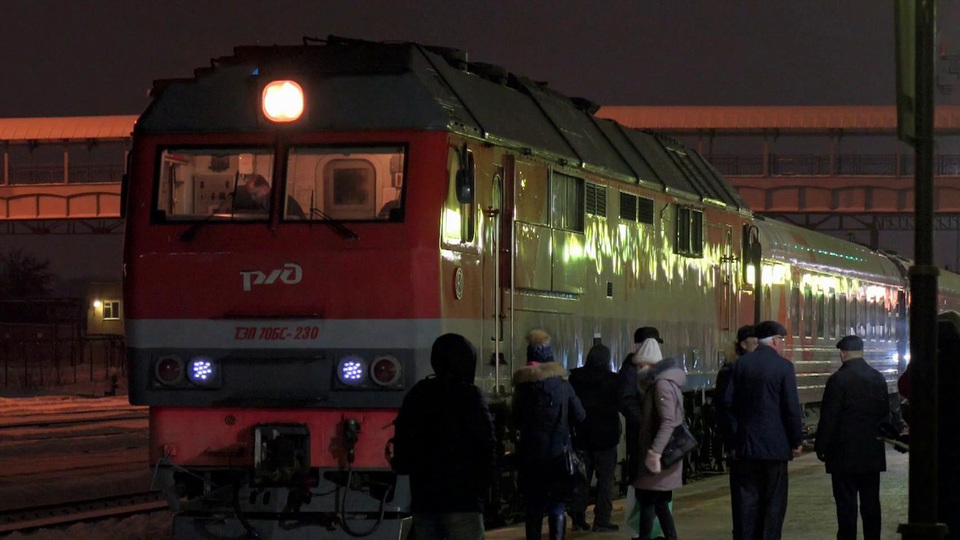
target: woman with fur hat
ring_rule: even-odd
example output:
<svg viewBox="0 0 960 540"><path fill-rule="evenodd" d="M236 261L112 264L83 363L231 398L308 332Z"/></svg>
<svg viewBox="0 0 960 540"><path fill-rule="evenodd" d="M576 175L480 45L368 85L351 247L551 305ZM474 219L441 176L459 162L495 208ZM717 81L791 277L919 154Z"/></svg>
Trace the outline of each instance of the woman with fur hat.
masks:
<svg viewBox="0 0 960 540"><path fill-rule="evenodd" d="M677 540L675 525L668 505L672 498L672 491L682 486L682 460L664 469L661 463L661 455L675 428L684 421L683 402L681 388L686 384L686 376L678 361L672 358L663 359L656 339L646 339L633 358L639 369L638 385L645 394L639 444L643 462L633 484L640 509L639 539L648 540L653 527L654 517L658 518L666 540Z"/></svg>
<svg viewBox="0 0 960 540"><path fill-rule="evenodd" d="M542 330L535 330L528 333L527 364L515 372L513 379L515 389L512 408L512 418L517 437L516 451L518 459L519 480L526 504L526 540L540 540L544 514L548 516L549 536L551 540L564 539L566 524L564 499L569 495L567 486L560 471L565 450L572 447L569 425L585 419L585 411L566 378L566 369L554 361L549 334Z"/></svg>

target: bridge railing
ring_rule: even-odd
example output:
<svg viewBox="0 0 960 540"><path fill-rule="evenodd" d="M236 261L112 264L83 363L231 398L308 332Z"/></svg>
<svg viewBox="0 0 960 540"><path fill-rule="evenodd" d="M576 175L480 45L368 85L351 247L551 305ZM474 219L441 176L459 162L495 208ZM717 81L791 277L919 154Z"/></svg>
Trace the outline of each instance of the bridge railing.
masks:
<svg viewBox="0 0 960 540"><path fill-rule="evenodd" d="M770 154L765 165L763 155L754 155L725 154L708 156L708 160L725 176L886 176L894 177L914 176L914 161L912 155L880 154L840 154L835 156L832 163L830 154ZM935 157L935 176L960 176L960 155L940 155Z"/></svg>

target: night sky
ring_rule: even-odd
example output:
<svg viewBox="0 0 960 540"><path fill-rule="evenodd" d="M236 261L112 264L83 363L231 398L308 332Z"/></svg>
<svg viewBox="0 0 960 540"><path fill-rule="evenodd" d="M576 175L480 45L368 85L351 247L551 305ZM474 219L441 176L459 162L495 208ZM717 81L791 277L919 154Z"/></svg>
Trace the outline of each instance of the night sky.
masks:
<svg viewBox="0 0 960 540"><path fill-rule="evenodd" d="M607 105L886 105L895 102L893 0L745 1L692 0L572 1L329 1L77 0L0 0L0 63L4 79L0 89L0 117L137 114L148 104L147 92L153 79L190 76L194 67L208 65L210 58L230 54L235 45L300 43L303 36L324 37L330 34L374 40L407 40L468 50L471 60L495 63L534 79L548 81L556 90ZM960 53L960 32L947 22L959 19L957 1L941 5L941 37L949 52ZM958 102L959 89L951 96L940 96L940 103Z"/></svg>

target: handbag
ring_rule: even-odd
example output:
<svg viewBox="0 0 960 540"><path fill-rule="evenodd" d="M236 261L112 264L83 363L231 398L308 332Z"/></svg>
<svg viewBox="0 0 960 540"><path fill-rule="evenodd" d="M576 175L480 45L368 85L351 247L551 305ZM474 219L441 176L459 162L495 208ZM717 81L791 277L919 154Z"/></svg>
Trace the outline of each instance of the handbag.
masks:
<svg viewBox="0 0 960 540"><path fill-rule="evenodd" d="M690 431L684 420L680 424L675 427L661 454L661 465L663 469L667 468L682 460L684 456L693 450L698 447L699 443ZM677 385L673 384L673 388L677 395L677 416L683 418L683 411L681 406L683 397Z"/></svg>
<svg viewBox="0 0 960 540"><path fill-rule="evenodd" d="M667 468L679 461L687 454L698 447L698 442L688 428L685 422L684 422L675 427L661 455L661 464L663 468Z"/></svg>
<svg viewBox="0 0 960 540"><path fill-rule="evenodd" d="M581 452L576 450L572 446L572 442L567 442L564 446L563 452L561 458L561 469L560 473L564 476L565 482L570 490L574 490L579 486L586 483L586 468L585 461ZM568 405L566 399L561 405L561 414L558 420L561 425L567 425L569 430L567 407Z"/></svg>

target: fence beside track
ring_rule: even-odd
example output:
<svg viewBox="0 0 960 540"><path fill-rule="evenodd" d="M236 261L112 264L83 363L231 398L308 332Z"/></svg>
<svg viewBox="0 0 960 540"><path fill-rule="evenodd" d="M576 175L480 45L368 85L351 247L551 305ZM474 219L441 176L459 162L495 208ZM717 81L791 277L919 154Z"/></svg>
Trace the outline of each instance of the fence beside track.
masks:
<svg viewBox="0 0 960 540"><path fill-rule="evenodd" d="M72 337L28 337L0 332L0 387L5 388L19 388L26 389L51 387L89 382L117 383L126 377L125 345L123 335L103 335Z"/></svg>

